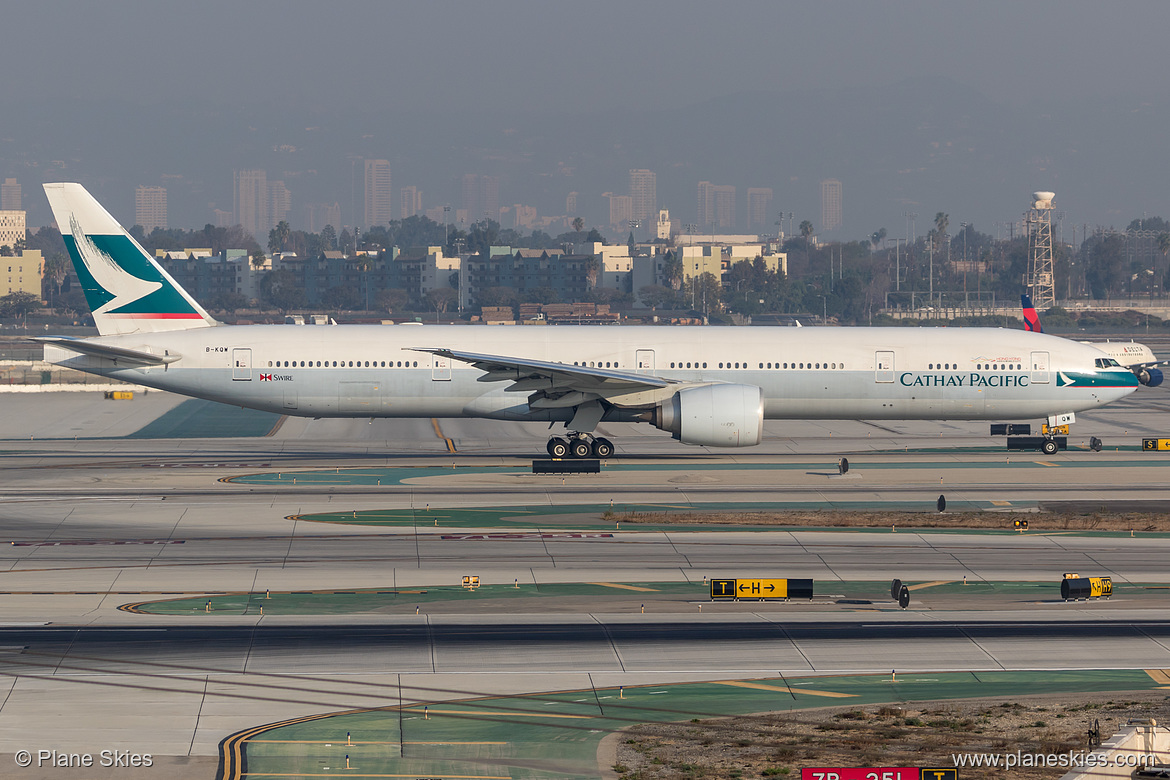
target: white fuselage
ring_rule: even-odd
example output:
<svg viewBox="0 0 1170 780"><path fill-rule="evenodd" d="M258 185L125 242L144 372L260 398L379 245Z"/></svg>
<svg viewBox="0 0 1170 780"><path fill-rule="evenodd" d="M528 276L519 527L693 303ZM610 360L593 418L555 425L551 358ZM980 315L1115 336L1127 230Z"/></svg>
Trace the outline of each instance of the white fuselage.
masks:
<svg viewBox="0 0 1170 780"><path fill-rule="evenodd" d="M479 382L484 372L472 366L411 348L440 348L650 374L670 380L755 385L762 389L766 419L1029 419L1095 408L1129 394L1137 384L1130 372L1102 367L1098 348L1049 335L1001 329L517 326L285 326L223 326L179 331L98 337L93 342L181 357L165 366L127 366L105 357L79 355L59 346L45 346L48 361L176 393L257 409L310 417L483 417L520 420L569 420L573 409L529 409L527 392L508 392L508 382ZM605 420L638 419L632 410L607 407Z"/></svg>
<svg viewBox="0 0 1170 780"><path fill-rule="evenodd" d="M1093 342L1086 341L1081 343L1095 347L1114 359L1122 366L1127 367L1146 365L1153 365L1158 363L1158 359L1147 345L1131 341L1115 341Z"/></svg>

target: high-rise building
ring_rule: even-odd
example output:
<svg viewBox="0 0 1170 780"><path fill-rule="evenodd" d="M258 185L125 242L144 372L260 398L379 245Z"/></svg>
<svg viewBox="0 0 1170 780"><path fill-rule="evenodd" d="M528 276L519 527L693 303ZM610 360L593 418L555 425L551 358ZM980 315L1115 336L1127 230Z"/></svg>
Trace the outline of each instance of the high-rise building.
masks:
<svg viewBox="0 0 1170 780"><path fill-rule="evenodd" d="M774 191L770 188L748 188L747 193L747 216L749 229L756 229L762 232L769 231L769 218Z"/></svg>
<svg viewBox="0 0 1170 780"><path fill-rule="evenodd" d="M566 215L573 216L577 214L577 209L578 193L574 191L568 194L566 198L565 211Z"/></svg>
<svg viewBox="0 0 1170 780"><path fill-rule="evenodd" d="M15 248L16 244L27 239L26 228L26 212L22 210L0 210L0 246L7 246ZM70 229L65 225L66 230Z"/></svg>
<svg viewBox="0 0 1170 780"><path fill-rule="evenodd" d="M499 184L499 176L465 174L462 178L462 206L466 214L469 223L474 223L486 218L497 222L500 217Z"/></svg>
<svg viewBox="0 0 1170 780"><path fill-rule="evenodd" d="M269 198L270 202L269 213L269 230L275 227L279 222L288 220L288 216L291 211L291 193L286 187L283 181L273 181L269 188Z"/></svg>
<svg viewBox="0 0 1170 780"><path fill-rule="evenodd" d="M714 185L708 181L701 181L698 185L697 227L701 231L718 229L733 228L736 222L736 187L731 185Z"/></svg>
<svg viewBox="0 0 1170 780"><path fill-rule="evenodd" d="M623 230L629 228L629 222L633 217L633 201L630 195L617 195L607 192L602 195L609 200L609 223L612 229Z"/></svg>
<svg viewBox="0 0 1170 780"><path fill-rule="evenodd" d="M3 184L0 184L0 210L18 210L22 209L21 184L14 178L5 178Z"/></svg>
<svg viewBox="0 0 1170 780"><path fill-rule="evenodd" d="M321 227L323 229L325 225L330 225L336 230L341 228L342 223L340 206L338 202L324 205L323 212L323 221Z"/></svg>
<svg viewBox="0 0 1170 780"><path fill-rule="evenodd" d="M473 220L485 218L495 221L499 221L500 215L499 186L499 177L484 175L479 177L479 205L482 210L482 215L473 215Z"/></svg>
<svg viewBox="0 0 1170 780"><path fill-rule="evenodd" d="M267 238L269 219L268 215L269 197L266 172L262 170L241 170L234 173L235 184L234 191L234 216L236 224L240 225L256 239Z"/></svg>
<svg viewBox="0 0 1170 780"><path fill-rule="evenodd" d="M697 214L696 225L701 229L705 229L714 224L715 220L714 190L716 186L707 180L698 182Z"/></svg>
<svg viewBox="0 0 1170 780"><path fill-rule="evenodd" d="M466 174L462 177L461 186L461 194L462 198L461 203L462 209L472 221L478 220L479 206L479 187L478 176L475 174Z"/></svg>
<svg viewBox="0 0 1170 780"><path fill-rule="evenodd" d="M835 179L826 179L821 182L821 217L822 229L826 231L834 230L841 227L843 220L842 191L842 183Z"/></svg>
<svg viewBox="0 0 1170 780"><path fill-rule="evenodd" d="M714 189L714 222L717 228L725 229L736 227L736 187L731 185L716 185Z"/></svg>
<svg viewBox="0 0 1170 780"><path fill-rule="evenodd" d="M304 229L311 233L319 233L327 225L331 225L336 232L341 224L339 203L324 203L308 204L304 206Z"/></svg>
<svg viewBox="0 0 1170 780"><path fill-rule="evenodd" d="M365 210L364 219L365 227L388 224L393 218L393 192L391 184L391 176L390 163L383 159L367 159L364 166L365 174Z"/></svg>
<svg viewBox="0 0 1170 780"><path fill-rule="evenodd" d="M656 191L656 174L646 169L629 169L629 194L632 200L632 211L634 220L646 220L654 214L657 206Z"/></svg>
<svg viewBox="0 0 1170 780"><path fill-rule="evenodd" d="M160 186L138 186L135 191L135 223L141 226L147 236L156 228L167 229L167 192L165 188Z"/></svg>
<svg viewBox="0 0 1170 780"><path fill-rule="evenodd" d="M231 227L233 223L233 213L226 210L218 209L213 209L213 213L214 225L217 227Z"/></svg>
<svg viewBox="0 0 1170 780"><path fill-rule="evenodd" d="M422 194L415 185L405 187L401 189L401 197L400 218L405 219L410 217L419 215L423 213L422 198Z"/></svg>

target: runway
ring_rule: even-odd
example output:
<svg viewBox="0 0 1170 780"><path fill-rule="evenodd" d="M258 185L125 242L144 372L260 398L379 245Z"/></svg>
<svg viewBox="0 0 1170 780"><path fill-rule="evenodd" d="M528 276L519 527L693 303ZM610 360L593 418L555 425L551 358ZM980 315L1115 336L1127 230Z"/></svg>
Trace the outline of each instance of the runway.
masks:
<svg viewBox="0 0 1170 780"><path fill-rule="evenodd" d="M1006 453L982 424L770 422L764 446L728 453L684 447L657 432L613 425L618 454L598 477L544 478L528 474L528 459L544 445L545 427L477 421L286 421L268 437L203 439L172 425L176 438L131 438L140 427L179 407L176 399L153 392L141 407L87 398L14 398L0 432L0 586L0 753L38 747L45 732L70 749L125 747L171 757L167 776L205 777L224 737L260 724L343 709L605 685L909 670L1170 669L1170 614L1164 603L1170 537L1136 528L1134 537L1059 529L1021 535L1009 530L1012 517L1029 517L1045 502L1080 501L1084 507L1170 500L1162 454L1141 452L1140 437L1170 432L1170 404L1148 392L1079 420L1068 451L1048 458L1035 453ZM940 493L954 509L1002 513L1004 529L970 534L952 531L610 527L608 505L672 511L715 506L896 509L932 513ZM446 596L416 606L406 594L359 614L131 614L118 607L143 601L229 592L453 588L472 573L486 586L529 588L526 598ZM726 577L810 577L825 588L812 604L713 604L691 595L707 578ZM1062 604L1054 597L1061 575L1069 571L1112 576L1119 590L1113 601ZM893 576L913 583L970 582L979 591L924 587L904 613L880 593ZM602 593L546 596L540 590L584 583L614 584ZM387 512L386 524L346 524L344 513ZM999 585L1021 581L1052 583L1051 597ZM834 598L836 592L877 585L873 598ZM1106 440L1102 453L1085 449L1089 435ZM842 455L852 463L848 476L836 471Z"/></svg>

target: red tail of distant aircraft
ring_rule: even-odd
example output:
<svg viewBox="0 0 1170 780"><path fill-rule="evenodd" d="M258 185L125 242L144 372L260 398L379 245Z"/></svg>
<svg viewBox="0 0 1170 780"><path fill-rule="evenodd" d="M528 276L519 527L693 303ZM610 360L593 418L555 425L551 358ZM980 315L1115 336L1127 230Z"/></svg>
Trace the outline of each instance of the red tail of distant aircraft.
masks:
<svg viewBox="0 0 1170 780"><path fill-rule="evenodd" d="M1027 331L1038 332L1044 332L1036 310L1027 294L1022 294L1021 297L1025 327Z"/></svg>

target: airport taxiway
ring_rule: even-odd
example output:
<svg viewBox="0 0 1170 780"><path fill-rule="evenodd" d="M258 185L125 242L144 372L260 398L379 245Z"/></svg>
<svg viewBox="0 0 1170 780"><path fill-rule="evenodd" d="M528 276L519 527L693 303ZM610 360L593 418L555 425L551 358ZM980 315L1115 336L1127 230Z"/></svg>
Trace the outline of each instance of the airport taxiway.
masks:
<svg viewBox="0 0 1170 780"><path fill-rule="evenodd" d="M1170 499L1160 455L1140 452L1140 437L1170 433L1170 405L1154 390L1079 419L1071 445L1102 437L1104 452L1075 449L1052 457L1004 451L982 424L771 422L761 448L727 453L683 447L657 431L614 426L619 458L599 477L533 477L524 458L540 453L547 431L541 426L463 420L425 421L286 421L268 437L207 439L190 432L167 439L125 438L146 423L179 407L173 398L151 392L146 403L45 395L5 397L0 432L0 668L0 753L37 746L47 732L68 749L135 748L173 757L214 756L223 737L247 726L336 709L487 694L742 676L916 669L1169 668L1170 616L1159 590L1124 592L1110 602L1069 603L1016 596L974 605L923 589L905 613L877 597L869 604L706 604L676 599L656 613L653 592L624 591L567 609L539 601L448 602L416 616L395 607L364 615L133 614L117 609L126 603L200 593L448 586L473 573L489 584L700 582L707 576L791 576L831 582L1043 580L1055 584L1064 571L1111 575L1117 583L1166 584L1170 538L1136 529L1136 534L952 532L602 528L599 509L629 505L681 508L741 502L802 507L895 507L932 511L939 494L958 507L1028 513L1041 502L1074 499L1110 506ZM504 506L528 509L525 529L440 523L439 511ZM410 509L411 522L377 526L312 522L308 514ZM386 485L347 480L353 469L389 474ZM835 471L841 455L855 463L848 476ZM292 472L323 477L292 484Z"/></svg>

